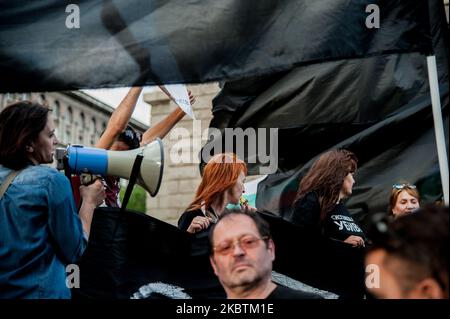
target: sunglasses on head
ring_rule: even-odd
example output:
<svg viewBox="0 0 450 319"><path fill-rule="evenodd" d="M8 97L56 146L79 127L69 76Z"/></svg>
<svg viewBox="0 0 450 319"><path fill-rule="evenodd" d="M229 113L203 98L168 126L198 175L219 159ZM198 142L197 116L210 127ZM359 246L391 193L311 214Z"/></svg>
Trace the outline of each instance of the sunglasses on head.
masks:
<svg viewBox="0 0 450 319"><path fill-rule="evenodd" d="M121 138L125 144L126 143L130 148L134 149L139 147L141 142L142 136L140 133L128 128L121 134Z"/></svg>
<svg viewBox="0 0 450 319"><path fill-rule="evenodd" d="M391 187L394 189L398 189L398 190L407 188L412 189L416 189L416 186L411 184L395 184Z"/></svg>

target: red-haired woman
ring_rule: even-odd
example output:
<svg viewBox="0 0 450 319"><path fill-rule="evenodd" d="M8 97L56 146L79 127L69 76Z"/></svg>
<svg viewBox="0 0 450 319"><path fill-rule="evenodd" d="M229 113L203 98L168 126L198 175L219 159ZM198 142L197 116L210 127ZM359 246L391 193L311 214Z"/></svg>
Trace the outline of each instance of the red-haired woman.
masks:
<svg viewBox="0 0 450 319"><path fill-rule="evenodd" d="M207 164L204 168L203 177L201 182L197 190L195 198L186 211L183 213L178 222L178 227L190 233L196 233L207 229L211 223L216 221L218 217L225 209L228 204L239 204L241 197L244 192L244 183L247 172L246 164L234 154L230 153L223 153L214 156ZM249 207L250 211L256 209Z"/></svg>
<svg viewBox="0 0 450 319"><path fill-rule="evenodd" d="M318 158L309 171L303 178L300 183L296 199L294 203L294 212L292 221L296 224L315 229L330 238L348 243L355 247L364 247L365 237L363 232L350 215L342 200L351 195L354 182L353 176L357 167L357 161L356 157L353 153L346 150L333 150L323 154Z"/></svg>

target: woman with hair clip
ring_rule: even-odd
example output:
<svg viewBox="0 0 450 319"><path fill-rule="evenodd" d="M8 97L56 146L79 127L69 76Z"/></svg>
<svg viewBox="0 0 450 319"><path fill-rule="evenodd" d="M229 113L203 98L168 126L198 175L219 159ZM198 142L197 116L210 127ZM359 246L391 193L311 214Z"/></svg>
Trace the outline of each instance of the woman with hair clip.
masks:
<svg viewBox="0 0 450 319"><path fill-rule="evenodd" d="M321 233L329 238L350 244L354 247L364 247L365 243L365 236L363 232L350 215L347 209L342 201L351 195L354 182L353 174L355 173L357 166L357 161L356 157L352 152L345 150L332 150L321 155L301 181L294 205L294 211L292 219L294 224L300 225Z"/></svg>
<svg viewBox="0 0 450 319"><path fill-rule="evenodd" d="M228 204L240 204L241 195L245 192L244 183L247 172L246 164L233 153L223 153L214 156L207 164L204 168L202 180L197 190L195 198L188 208L181 216L178 222L178 227L190 233L196 233L208 229L211 223L217 221L218 217L225 209ZM245 205L245 208L251 211L256 211L256 209Z"/></svg>

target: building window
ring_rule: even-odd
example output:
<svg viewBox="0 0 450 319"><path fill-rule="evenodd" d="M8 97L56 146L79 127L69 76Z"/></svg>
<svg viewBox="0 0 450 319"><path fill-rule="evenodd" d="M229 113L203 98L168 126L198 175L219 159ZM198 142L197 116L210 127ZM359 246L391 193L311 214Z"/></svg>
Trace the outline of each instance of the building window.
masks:
<svg viewBox="0 0 450 319"><path fill-rule="evenodd" d="M80 114L80 120L81 128L84 129L86 128L85 117L84 113L82 111Z"/></svg>
<svg viewBox="0 0 450 319"><path fill-rule="evenodd" d="M12 103L13 101L14 103L14 94L8 93L6 93L5 97L6 105L8 105Z"/></svg>
<svg viewBox="0 0 450 319"><path fill-rule="evenodd" d="M40 94L38 97L38 103L44 106L48 106L48 101L47 103L46 96L44 94Z"/></svg>
<svg viewBox="0 0 450 319"><path fill-rule="evenodd" d="M78 143L80 144L84 144L84 139L86 124L85 120L85 116L83 112L81 112L79 116L79 118L81 129L79 129L77 128L78 139Z"/></svg>
<svg viewBox="0 0 450 319"><path fill-rule="evenodd" d="M68 125L69 123L69 125L73 123L73 112L71 107L69 106L67 110L66 118L67 122Z"/></svg>
<svg viewBox="0 0 450 319"><path fill-rule="evenodd" d="M55 101L52 108L53 112L54 119L58 120L60 116L60 113L61 109L59 101Z"/></svg>
<svg viewBox="0 0 450 319"><path fill-rule="evenodd" d="M94 134L97 132L96 125L96 120L93 116L91 122L92 129L91 127L91 129Z"/></svg>

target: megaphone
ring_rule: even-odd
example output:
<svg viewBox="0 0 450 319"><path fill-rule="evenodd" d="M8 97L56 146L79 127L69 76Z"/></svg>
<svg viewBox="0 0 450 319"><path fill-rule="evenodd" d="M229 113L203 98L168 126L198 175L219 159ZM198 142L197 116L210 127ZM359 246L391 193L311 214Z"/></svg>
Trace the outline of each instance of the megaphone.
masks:
<svg viewBox="0 0 450 319"><path fill-rule="evenodd" d="M131 179L130 178L135 160L138 155L142 155L143 157L139 172L136 182L149 192L152 197L156 196L159 190L163 174L164 158L163 144L159 138L144 147L127 151L109 151L103 149L79 146L71 146L67 147L65 154L67 164L68 164L70 171L79 174L87 173L92 174L115 176L127 179Z"/></svg>

